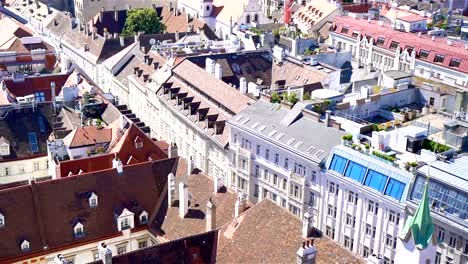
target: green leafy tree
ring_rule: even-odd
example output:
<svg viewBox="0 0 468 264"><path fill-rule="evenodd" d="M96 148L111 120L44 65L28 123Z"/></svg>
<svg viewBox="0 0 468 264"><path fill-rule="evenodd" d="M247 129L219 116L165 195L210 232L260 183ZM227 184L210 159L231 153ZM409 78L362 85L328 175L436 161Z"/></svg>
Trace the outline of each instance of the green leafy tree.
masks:
<svg viewBox="0 0 468 264"><path fill-rule="evenodd" d="M303 94L303 100L310 100L311 98L311 94L308 92L307 92Z"/></svg>
<svg viewBox="0 0 468 264"><path fill-rule="evenodd" d="M132 9L127 12L127 17L124 28L122 34L125 36L130 36L136 33L141 32L145 32L145 34L155 34L162 33L167 27L163 24L153 8L143 8L141 9Z"/></svg>

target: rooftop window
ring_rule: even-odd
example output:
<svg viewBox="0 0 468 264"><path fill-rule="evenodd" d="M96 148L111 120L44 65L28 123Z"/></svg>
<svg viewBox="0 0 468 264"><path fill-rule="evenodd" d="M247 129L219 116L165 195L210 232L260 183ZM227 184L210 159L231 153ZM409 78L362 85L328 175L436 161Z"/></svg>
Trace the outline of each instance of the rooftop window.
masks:
<svg viewBox="0 0 468 264"><path fill-rule="evenodd" d="M352 179L361 183L363 182L364 178L367 168L354 162L350 161L348 166L347 167L344 175L351 178Z"/></svg>
<svg viewBox="0 0 468 264"><path fill-rule="evenodd" d="M23 240L23 241L20 246L22 251L25 252L30 250L30 242L27 240Z"/></svg>
<svg viewBox="0 0 468 264"><path fill-rule="evenodd" d="M364 185L368 186L380 192L381 192L384 190L388 177L382 174L372 170L369 170L369 171L365 180Z"/></svg>
<svg viewBox="0 0 468 264"><path fill-rule="evenodd" d="M74 234L76 238L80 238L84 236L85 235L84 230L84 226L79 221L78 224L77 222L73 228L74 230Z"/></svg>
<svg viewBox="0 0 468 264"><path fill-rule="evenodd" d="M405 186L405 184L401 182L394 179L390 179L385 190L384 194L392 197L398 200L400 200L402 196Z"/></svg>
<svg viewBox="0 0 468 264"><path fill-rule="evenodd" d="M92 193L91 194L88 201L89 201L90 208L91 207L97 207L98 203L98 198L97 196L94 192Z"/></svg>
<svg viewBox="0 0 468 264"><path fill-rule="evenodd" d="M425 50L421 50L419 54L419 57L422 58L427 58L429 55L429 51Z"/></svg>
<svg viewBox="0 0 468 264"><path fill-rule="evenodd" d="M5 219L4 215L0 213L0 228L5 226Z"/></svg>
<svg viewBox="0 0 468 264"><path fill-rule="evenodd" d="M330 165L330 169L334 171L340 173L338 174L343 174L344 170L346 166L347 160L344 158L340 156L336 155L334 155Z"/></svg>
<svg viewBox="0 0 468 264"><path fill-rule="evenodd" d="M393 49L397 49L399 44L398 42L394 41L392 41L390 45L390 48Z"/></svg>
<svg viewBox="0 0 468 264"><path fill-rule="evenodd" d="M357 38L359 34L359 32L355 31L353 31L352 36L353 38Z"/></svg>
<svg viewBox="0 0 468 264"><path fill-rule="evenodd" d="M344 33L345 34L349 32L349 27L344 27L341 29L341 33Z"/></svg>
<svg viewBox="0 0 468 264"><path fill-rule="evenodd" d="M458 68L460 66L461 60L459 59L452 58L449 65L451 67L456 67Z"/></svg>
<svg viewBox="0 0 468 264"><path fill-rule="evenodd" d="M445 56L446 55L437 54L434 59L434 62L439 63L443 63Z"/></svg>
<svg viewBox="0 0 468 264"><path fill-rule="evenodd" d="M378 37L377 40L377 45L384 45L385 41L385 38L381 37Z"/></svg>

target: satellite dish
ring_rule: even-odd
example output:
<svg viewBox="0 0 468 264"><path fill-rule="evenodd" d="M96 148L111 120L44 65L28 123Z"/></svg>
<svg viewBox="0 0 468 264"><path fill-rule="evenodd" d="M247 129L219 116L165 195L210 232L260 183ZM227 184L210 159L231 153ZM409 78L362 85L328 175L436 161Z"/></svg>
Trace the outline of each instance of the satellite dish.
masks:
<svg viewBox="0 0 468 264"><path fill-rule="evenodd" d="M150 44L151 45L155 45L156 43L156 41L153 37L152 40L151 38L149 42Z"/></svg>

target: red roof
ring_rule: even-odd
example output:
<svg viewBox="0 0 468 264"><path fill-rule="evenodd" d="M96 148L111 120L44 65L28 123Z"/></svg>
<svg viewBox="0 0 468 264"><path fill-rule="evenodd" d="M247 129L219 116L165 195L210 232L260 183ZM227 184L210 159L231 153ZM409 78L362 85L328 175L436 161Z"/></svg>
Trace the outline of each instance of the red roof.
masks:
<svg viewBox="0 0 468 264"><path fill-rule="evenodd" d="M56 177L68 177L71 171L72 175L78 175L80 170L84 171L85 173L98 171L110 168L112 168L112 161L114 158L115 152L124 165L136 164L146 162L149 160L159 160L167 158L167 155L160 146L164 146L164 144L160 142L155 142L145 135L135 124L131 123L128 129L124 133L123 137L111 148L107 154L60 162ZM140 144L138 149L136 142L140 143Z"/></svg>
<svg viewBox="0 0 468 264"><path fill-rule="evenodd" d="M69 75L70 74L54 74L52 75L30 76L21 81L17 80L13 80L12 78L4 79L6 86L12 94L13 94L17 97L21 97L33 94L37 92L43 92L45 96L45 101L52 101L50 84L55 81L56 89L56 95L60 95L59 94Z"/></svg>
<svg viewBox="0 0 468 264"><path fill-rule="evenodd" d="M361 36L372 37L375 45L388 50L394 52L395 48L390 48L392 42L398 43L399 47L403 50L409 47L413 48L416 53L416 59L466 73L468 73L468 50L466 50L463 43L455 41L454 40L450 46L447 42L448 38L435 38L433 41L430 36L424 34L419 37L418 34L393 30L389 25L378 25L378 21L356 19L349 17L336 17L334 23L333 29L334 33L346 36L352 38L357 38L353 36L353 32L359 32ZM459 67L449 66L452 59L461 61ZM442 63L434 62L436 55L440 55L445 56ZM421 50L428 51L428 57L420 57ZM379 37L384 39L383 45L376 42ZM349 28L346 33L341 32L343 28Z"/></svg>
<svg viewBox="0 0 468 264"><path fill-rule="evenodd" d="M410 14L410 15L399 17L396 19L408 22L416 22L426 20L428 19L426 18L416 14Z"/></svg>
<svg viewBox="0 0 468 264"><path fill-rule="evenodd" d="M81 127L77 128L64 139L64 141L69 141L67 143L69 148L72 148L88 146L99 144L109 143L112 139L112 129L100 129L96 126L87 126L85 127Z"/></svg>

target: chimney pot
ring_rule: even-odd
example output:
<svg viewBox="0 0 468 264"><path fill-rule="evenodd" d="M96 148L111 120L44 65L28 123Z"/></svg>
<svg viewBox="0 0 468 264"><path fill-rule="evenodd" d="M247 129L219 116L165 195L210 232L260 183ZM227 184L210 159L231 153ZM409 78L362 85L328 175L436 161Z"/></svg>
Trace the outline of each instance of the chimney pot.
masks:
<svg viewBox="0 0 468 264"><path fill-rule="evenodd" d="M176 190L175 177L173 173L169 173L168 176L168 205L170 208L173 204L175 199L176 194Z"/></svg>
<svg viewBox="0 0 468 264"><path fill-rule="evenodd" d="M207 203L206 224L206 230L207 232L215 229L216 227L216 205L212 202L211 197Z"/></svg>
<svg viewBox="0 0 468 264"><path fill-rule="evenodd" d="M184 218L188 212L188 191L187 186L185 183L181 182L179 184L179 217Z"/></svg>
<svg viewBox="0 0 468 264"><path fill-rule="evenodd" d="M125 40L123 36L120 36L120 40L119 38L120 42L120 46L123 47L125 46Z"/></svg>

